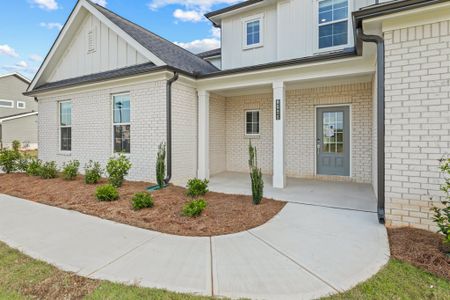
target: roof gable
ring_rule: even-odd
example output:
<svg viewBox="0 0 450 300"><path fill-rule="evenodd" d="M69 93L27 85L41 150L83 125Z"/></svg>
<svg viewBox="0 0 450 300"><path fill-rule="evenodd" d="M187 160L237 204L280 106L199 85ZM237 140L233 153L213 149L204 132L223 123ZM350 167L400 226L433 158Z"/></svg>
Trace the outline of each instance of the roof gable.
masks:
<svg viewBox="0 0 450 300"><path fill-rule="evenodd" d="M151 63L157 66L169 66L191 74L205 74L210 72L219 71L216 67L186 50L137 25L98 5L88 0L78 0L77 3L30 85L27 92L29 92L40 86L47 84L52 81L58 81L67 79L73 77L95 74L95 69L85 74L70 72L63 75L57 73L56 68L62 64L64 64L63 60L67 58L67 54L66 49L73 43L73 39L86 22L86 18L91 15L102 24L102 28L104 27L113 32L128 45L145 59L136 60L136 64ZM117 68L129 67L127 65L119 64ZM98 72L110 71L102 69ZM72 66L78 63L72 62Z"/></svg>
<svg viewBox="0 0 450 300"><path fill-rule="evenodd" d="M203 74L211 72L218 71L218 69L206 61L183 48L178 46L156 34L126 19L121 17L109 10L97 4L92 3L88 0L94 7L115 24L137 41L143 46L158 57L168 65L192 74Z"/></svg>

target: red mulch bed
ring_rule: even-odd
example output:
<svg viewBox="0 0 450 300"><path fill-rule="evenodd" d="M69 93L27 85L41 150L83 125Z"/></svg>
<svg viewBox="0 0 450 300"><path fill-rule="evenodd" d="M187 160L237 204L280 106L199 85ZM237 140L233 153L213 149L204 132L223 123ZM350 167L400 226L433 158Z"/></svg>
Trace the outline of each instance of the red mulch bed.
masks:
<svg viewBox="0 0 450 300"><path fill-rule="evenodd" d="M250 196L232 195L210 192L206 194L204 198L208 203L207 207L201 216L196 218L185 217L181 215L182 208L189 199L185 194L186 190L180 187L170 186L160 191L152 192L155 202L154 208L139 211L133 211L131 207L131 199L135 193L143 191L152 184L143 182L127 182L119 189L120 200L112 202L98 202L94 196L97 185L86 185L80 175L75 181L66 181L59 179L44 180L36 177L31 177L25 174L0 174L0 193L6 194L46 204L76 211L114 221L161 232L186 236L210 236L234 233L247 230L256 227L265 223L278 213L284 206L284 202L265 199L258 205L253 205Z"/></svg>
<svg viewBox="0 0 450 300"><path fill-rule="evenodd" d="M442 236L436 233L419 229L404 227L406 228L388 228L389 239L392 257L409 263L415 266L423 269L438 276L446 278L450 280L450 258L441 250L442 240Z"/></svg>

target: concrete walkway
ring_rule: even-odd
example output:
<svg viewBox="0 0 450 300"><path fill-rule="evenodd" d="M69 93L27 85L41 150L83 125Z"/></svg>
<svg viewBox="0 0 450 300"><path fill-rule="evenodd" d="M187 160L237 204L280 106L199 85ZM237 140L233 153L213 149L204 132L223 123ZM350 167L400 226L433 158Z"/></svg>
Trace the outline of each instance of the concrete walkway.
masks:
<svg viewBox="0 0 450 300"><path fill-rule="evenodd" d="M37 259L46 261L64 270L71 271L89 277L196 294L259 299L311 299L346 290L372 276L388 261L389 255L387 236L385 228L377 223L377 216L373 213L319 207L290 203L271 221L255 229L235 234L215 237L180 237L141 229L101 219L0 194L0 240Z"/></svg>
<svg viewBox="0 0 450 300"><path fill-rule="evenodd" d="M373 212L377 212L377 201L371 184L364 184L349 182L329 181L308 179L288 178L286 188L282 189L276 189L271 186L272 176L264 176L265 187L264 188L264 196L268 198L303 204L315 205L320 206L336 208L341 208ZM224 172L211 177L209 187L210 191L232 194L236 194L251 195L251 185L249 173Z"/></svg>

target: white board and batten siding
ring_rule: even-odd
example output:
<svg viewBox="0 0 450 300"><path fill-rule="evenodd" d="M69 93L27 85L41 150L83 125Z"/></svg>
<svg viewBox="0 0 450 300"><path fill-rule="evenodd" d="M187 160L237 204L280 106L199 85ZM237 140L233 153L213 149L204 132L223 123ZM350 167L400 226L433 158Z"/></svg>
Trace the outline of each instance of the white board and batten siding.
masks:
<svg viewBox="0 0 450 300"><path fill-rule="evenodd" d="M317 4L318 0L285 0L283 1L278 1L274 4L259 8L239 14L229 16L222 19L222 69L230 69L285 60L310 56L318 54L318 39ZM244 49L243 44L243 20L251 16L263 15L264 19L263 32L263 46L250 49ZM366 6L374 4L376 0L349 0L350 10L354 11ZM353 30L351 30L351 24L349 24L349 44L344 47L349 47L353 46Z"/></svg>
<svg viewBox="0 0 450 300"><path fill-rule="evenodd" d="M91 14L87 14L81 25L53 71L49 77L49 82L53 82L61 80L103 72L135 65L150 62L134 48L112 30Z"/></svg>

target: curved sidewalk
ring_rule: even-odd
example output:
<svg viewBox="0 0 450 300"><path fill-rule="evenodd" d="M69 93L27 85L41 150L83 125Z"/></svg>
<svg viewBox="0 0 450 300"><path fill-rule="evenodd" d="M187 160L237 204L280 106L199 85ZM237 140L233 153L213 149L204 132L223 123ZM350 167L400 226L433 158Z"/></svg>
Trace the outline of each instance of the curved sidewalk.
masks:
<svg viewBox="0 0 450 300"><path fill-rule="evenodd" d="M159 233L124 225L75 212L48 206L0 194L0 240L37 259L44 260L65 270L89 277L195 294L260 299L311 299L346 290L376 273L390 259L386 229L378 224L376 214L364 212L318 207L288 203L282 211L269 222L257 228L236 234L214 237L183 237Z"/></svg>

